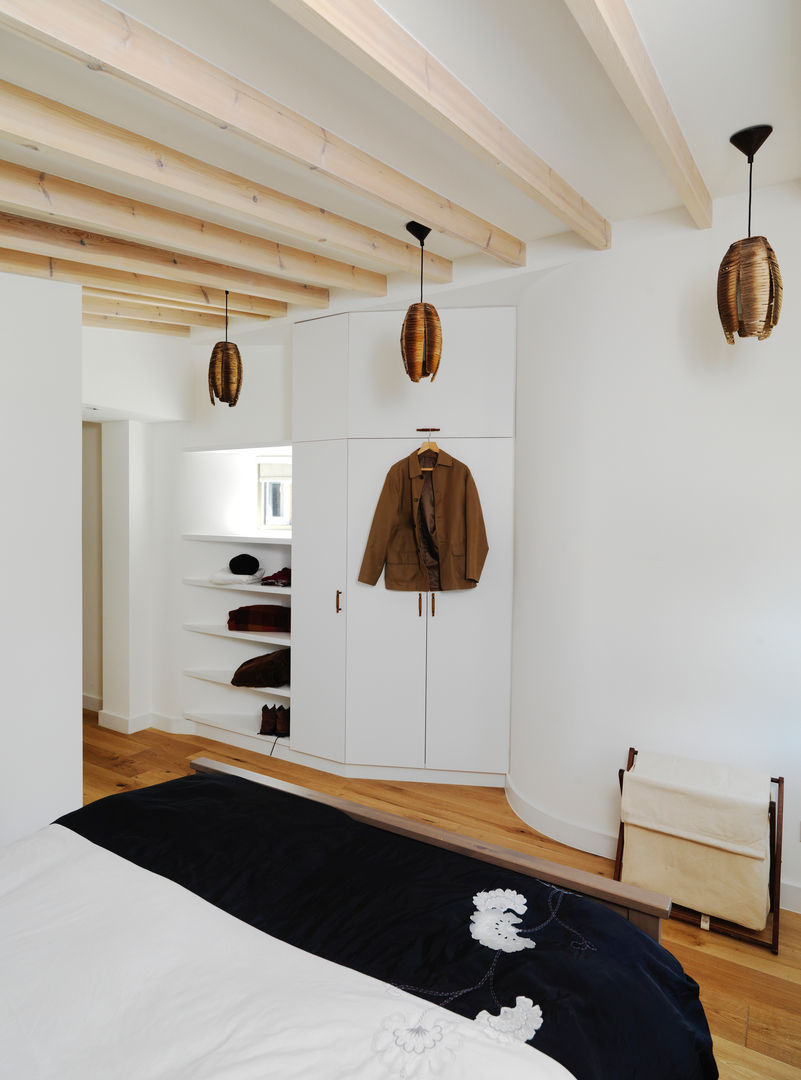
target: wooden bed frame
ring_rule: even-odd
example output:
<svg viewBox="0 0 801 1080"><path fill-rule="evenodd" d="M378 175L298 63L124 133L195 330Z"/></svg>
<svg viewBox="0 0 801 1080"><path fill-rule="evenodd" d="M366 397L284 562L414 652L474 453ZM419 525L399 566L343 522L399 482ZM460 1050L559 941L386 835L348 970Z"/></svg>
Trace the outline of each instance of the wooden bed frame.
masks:
<svg viewBox="0 0 801 1080"><path fill-rule="evenodd" d="M385 830L530 876L564 889L585 895L617 911L658 942L661 931L661 920L671 915L671 899L665 895L609 879L584 871L574 869L511 849L507 849L431 825L415 822L403 817L204 757L200 757L189 762L194 772L213 775L234 775L282 791L341 810L353 819Z"/></svg>

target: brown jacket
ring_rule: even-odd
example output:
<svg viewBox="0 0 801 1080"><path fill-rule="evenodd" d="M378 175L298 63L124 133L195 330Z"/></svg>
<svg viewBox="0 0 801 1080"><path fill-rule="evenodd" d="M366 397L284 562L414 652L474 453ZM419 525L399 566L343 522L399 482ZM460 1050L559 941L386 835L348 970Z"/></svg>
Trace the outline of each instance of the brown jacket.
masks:
<svg viewBox="0 0 801 1080"><path fill-rule="evenodd" d="M408 457L396 463L390 468L378 501L358 578L362 582L375 586L384 568L386 589L427 592L430 579L423 560L418 508L423 486L423 475L417 450ZM445 590L473 588L478 583L488 550L484 521L475 483L467 466L440 449L432 475L439 555L440 589Z"/></svg>

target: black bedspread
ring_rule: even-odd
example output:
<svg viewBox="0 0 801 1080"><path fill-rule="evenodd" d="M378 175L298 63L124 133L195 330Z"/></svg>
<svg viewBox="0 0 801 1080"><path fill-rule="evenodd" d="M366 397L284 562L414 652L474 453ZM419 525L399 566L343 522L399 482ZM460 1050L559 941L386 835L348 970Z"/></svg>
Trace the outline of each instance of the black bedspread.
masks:
<svg viewBox="0 0 801 1080"><path fill-rule="evenodd" d="M522 1029L539 1049L562 1063L579 1080L704 1080L718 1076L697 986L669 953L618 915L591 901L521 875L355 822L339 811L238 778L199 775L105 798L58 820L103 847L176 882L237 917L286 942L404 988L472 1019L483 1013L484 1023Z"/></svg>

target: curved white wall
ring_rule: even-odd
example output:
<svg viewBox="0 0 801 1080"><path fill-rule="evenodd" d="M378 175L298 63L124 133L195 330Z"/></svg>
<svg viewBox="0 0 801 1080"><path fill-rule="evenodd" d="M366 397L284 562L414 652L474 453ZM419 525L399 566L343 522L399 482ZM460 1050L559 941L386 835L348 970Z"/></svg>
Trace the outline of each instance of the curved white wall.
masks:
<svg viewBox="0 0 801 1080"><path fill-rule="evenodd" d="M606 855L613 853L619 814L617 774L630 746L751 766L786 777L784 862L787 905L801 903L801 796L801 190L794 184L756 192L754 222L775 247L785 282L785 309L771 339L726 345L717 316L715 290L718 265L729 244L745 234L745 201L740 197L716 203L714 229L698 232L680 212L615 226L612 251L592 254L537 280L519 306L516 565L510 803L533 827L568 843Z"/></svg>

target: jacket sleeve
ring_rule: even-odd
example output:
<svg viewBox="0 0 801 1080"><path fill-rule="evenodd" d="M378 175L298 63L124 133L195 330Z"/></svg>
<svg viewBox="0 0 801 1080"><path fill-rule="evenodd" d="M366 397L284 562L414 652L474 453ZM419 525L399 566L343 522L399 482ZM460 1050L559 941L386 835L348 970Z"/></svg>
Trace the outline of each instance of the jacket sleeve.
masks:
<svg viewBox="0 0 801 1080"><path fill-rule="evenodd" d="M385 565L393 524L397 520L398 505L401 492L400 475L393 467L386 476L375 511L358 577L358 581L371 585L376 584Z"/></svg>
<svg viewBox="0 0 801 1080"><path fill-rule="evenodd" d="M465 575L468 580L478 582L489 550L483 515L477 489L471 473L468 469L466 480L465 500L466 530L466 552Z"/></svg>

